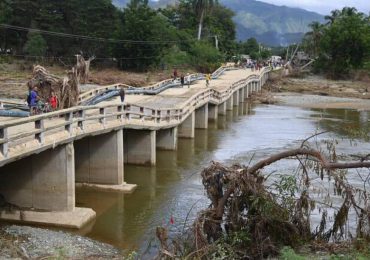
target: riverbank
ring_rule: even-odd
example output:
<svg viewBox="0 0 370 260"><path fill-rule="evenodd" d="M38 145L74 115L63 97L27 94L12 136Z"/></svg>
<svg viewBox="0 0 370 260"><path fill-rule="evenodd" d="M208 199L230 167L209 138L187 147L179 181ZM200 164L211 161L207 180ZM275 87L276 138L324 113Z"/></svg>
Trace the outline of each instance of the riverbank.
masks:
<svg viewBox="0 0 370 260"><path fill-rule="evenodd" d="M110 245L92 240L81 236L73 235L60 231L56 231L26 226L9 225L7 226L0 227L0 259L77 259L122 259L123 257L120 251Z"/></svg>

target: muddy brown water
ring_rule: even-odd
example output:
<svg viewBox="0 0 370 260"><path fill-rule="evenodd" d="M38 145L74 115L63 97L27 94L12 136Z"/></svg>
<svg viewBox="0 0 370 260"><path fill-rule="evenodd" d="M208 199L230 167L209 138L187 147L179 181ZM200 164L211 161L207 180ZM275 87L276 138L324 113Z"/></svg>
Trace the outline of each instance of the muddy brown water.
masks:
<svg viewBox="0 0 370 260"><path fill-rule="evenodd" d="M354 140L349 137L353 129L369 131L370 127L370 112L338 109L310 109L272 105L261 105L253 106L247 103L228 112L227 116L220 116L217 123L210 123L208 130L196 130L195 139L179 139L178 151L157 151L157 166L151 167L125 165L125 180L129 183L138 184L138 188L133 194L125 195L117 193L77 190L77 206L93 208L97 213L97 217L94 223L87 227L81 232L88 237L111 244L122 249L134 250L145 254L142 258L152 255L156 248L155 231L156 226L167 226L172 234L180 233L195 217L197 211L208 206L208 201L204 193L199 172L213 160L229 164L237 162L248 164L251 158L255 161L267 156L272 153L299 146L302 140L318 131L333 131L317 138L319 142L325 139L335 138L339 140L338 153L348 154L361 153L365 154L370 149L370 144L360 137ZM287 160L266 169L266 171L290 171L297 166L292 160Z"/></svg>

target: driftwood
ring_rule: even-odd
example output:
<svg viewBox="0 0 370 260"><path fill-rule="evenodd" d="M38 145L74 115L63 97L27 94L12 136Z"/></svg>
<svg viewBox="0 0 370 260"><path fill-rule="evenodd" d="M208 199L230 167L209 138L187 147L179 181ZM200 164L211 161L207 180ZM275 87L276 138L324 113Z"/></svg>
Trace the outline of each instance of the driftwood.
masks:
<svg viewBox="0 0 370 260"><path fill-rule="evenodd" d="M76 60L77 58L76 64L76 68L78 77L81 83L85 83L88 81L90 64L91 64L91 61L95 59L95 56L90 57L88 60L85 60L82 55L76 55Z"/></svg>
<svg viewBox="0 0 370 260"><path fill-rule="evenodd" d="M301 242L320 243L327 245L331 242L340 243L348 239L357 238L363 241L370 241L370 195L368 191L370 176L370 155L359 157L359 161L349 162L338 162L336 158L335 145L328 143L328 155L320 150L310 148L306 143L311 137L303 141L301 147L294 149L274 154L250 166L236 165L230 167L214 162L201 173L203 185L211 202L209 207L199 213L190 230L186 233L181 234L182 248L175 239L171 249L166 242L166 251L176 256L172 257L162 251L159 255L163 259L170 259L181 258L190 259L194 256L199 259L209 259L209 256L217 256L220 251L230 259L262 259L277 255L281 247L285 245L293 247L299 246ZM281 175L275 182L266 184L272 173L266 176L261 171L267 166L284 159L295 159L299 162L301 169L295 173ZM364 183L363 189L352 186L346 179L344 170L362 168L369 169L362 173L361 179ZM311 180L323 179L334 184L327 189L312 191ZM351 223L356 231L352 233L348 230L349 214L355 214L356 224ZM322 214L320 222L313 228L311 215L315 210L315 214ZM343 202L334 206L330 200L330 194L341 197Z"/></svg>
<svg viewBox="0 0 370 260"><path fill-rule="evenodd" d="M38 88L38 94L43 101L48 101L51 96L51 93L53 90L59 100L58 105L58 109L62 109L67 108L74 106L78 104L79 88L79 82L77 74L77 70L74 68L66 73L68 74L63 78L57 76L50 73L43 67L39 65L35 65L33 71L33 76L31 80L27 83L29 89L36 87Z"/></svg>

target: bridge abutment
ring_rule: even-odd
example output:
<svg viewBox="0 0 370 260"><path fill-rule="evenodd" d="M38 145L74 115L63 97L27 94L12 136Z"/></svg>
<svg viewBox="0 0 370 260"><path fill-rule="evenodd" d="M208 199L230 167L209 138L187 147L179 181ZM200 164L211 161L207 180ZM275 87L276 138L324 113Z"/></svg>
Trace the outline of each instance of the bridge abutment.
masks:
<svg viewBox="0 0 370 260"><path fill-rule="evenodd" d="M0 168L0 192L4 197L6 201L13 210L0 212L0 219L19 221L26 223L33 223L44 224L74 228L80 228L95 217L95 213L92 209L75 207L75 164L73 143L69 143L27 158L12 163Z"/></svg>
<svg viewBox="0 0 370 260"><path fill-rule="evenodd" d="M208 127L208 105L206 102L206 104L199 108L195 110L195 128L198 129L207 129Z"/></svg>
<svg viewBox="0 0 370 260"><path fill-rule="evenodd" d="M165 129L158 130L156 134L156 145L157 149L164 150L177 150L178 130L177 126L173 128Z"/></svg>
<svg viewBox="0 0 370 260"><path fill-rule="evenodd" d="M125 163L131 164L144 165L156 165L156 131L152 130L143 130L129 129L125 129L123 134L124 138L124 155Z"/></svg>

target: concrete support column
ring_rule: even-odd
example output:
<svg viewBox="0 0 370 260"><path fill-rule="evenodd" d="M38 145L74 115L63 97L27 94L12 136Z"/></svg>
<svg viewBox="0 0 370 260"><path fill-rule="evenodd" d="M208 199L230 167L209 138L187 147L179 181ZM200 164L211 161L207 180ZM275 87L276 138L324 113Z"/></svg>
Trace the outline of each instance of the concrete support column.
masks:
<svg viewBox="0 0 370 260"><path fill-rule="evenodd" d="M123 134L124 138L124 155L125 163L131 164L146 165L156 165L156 131L150 130L146 130L126 129Z"/></svg>
<svg viewBox="0 0 370 260"><path fill-rule="evenodd" d="M249 96L249 85L246 85L244 88L244 99L247 99Z"/></svg>
<svg viewBox="0 0 370 260"><path fill-rule="evenodd" d="M129 186L134 189L135 185L126 185L123 188L124 182L124 152L123 129L105 134L85 138L75 142L76 168L76 182L95 188L106 189L110 189L122 191L129 191ZM112 186L122 186L121 188L115 187L109 187Z"/></svg>
<svg viewBox="0 0 370 260"><path fill-rule="evenodd" d="M234 106L238 106L239 104L239 91L238 90L234 92L233 95L233 104Z"/></svg>
<svg viewBox="0 0 370 260"><path fill-rule="evenodd" d="M178 130L178 137L183 138L194 138L195 136L195 112L193 112L179 125Z"/></svg>
<svg viewBox="0 0 370 260"><path fill-rule="evenodd" d="M226 110L228 111L232 111L233 109L233 96L231 96L226 102Z"/></svg>
<svg viewBox="0 0 370 260"><path fill-rule="evenodd" d="M207 129L208 127L208 104L206 104L201 107L195 110L195 128L198 129Z"/></svg>
<svg viewBox="0 0 370 260"><path fill-rule="evenodd" d="M24 209L20 210L16 209L13 211L0 211L0 218L3 219L19 221L26 223L32 223L47 224L75 228L80 228L95 217L95 213L92 209L75 208L75 163L73 143L69 143L20 160L4 166L0 168L0 191L7 203L12 204Z"/></svg>
<svg viewBox="0 0 370 260"><path fill-rule="evenodd" d="M173 128L165 129L158 130L157 132L156 141L157 141L156 145L157 149L164 150L177 150L178 130L177 126Z"/></svg>
<svg viewBox="0 0 370 260"><path fill-rule="evenodd" d="M218 105L210 104L209 102L208 107L208 119L211 120L216 121L218 117Z"/></svg>
<svg viewBox="0 0 370 260"><path fill-rule="evenodd" d="M228 102L225 102L221 103L218 107L218 115L226 115L226 103Z"/></svg>
<svg viewBox="0 0 370 260"><path fill-rule="evenodd" d="M244 87L242 88L240 88L239 91L239 103L244 103Z"/></svg>

